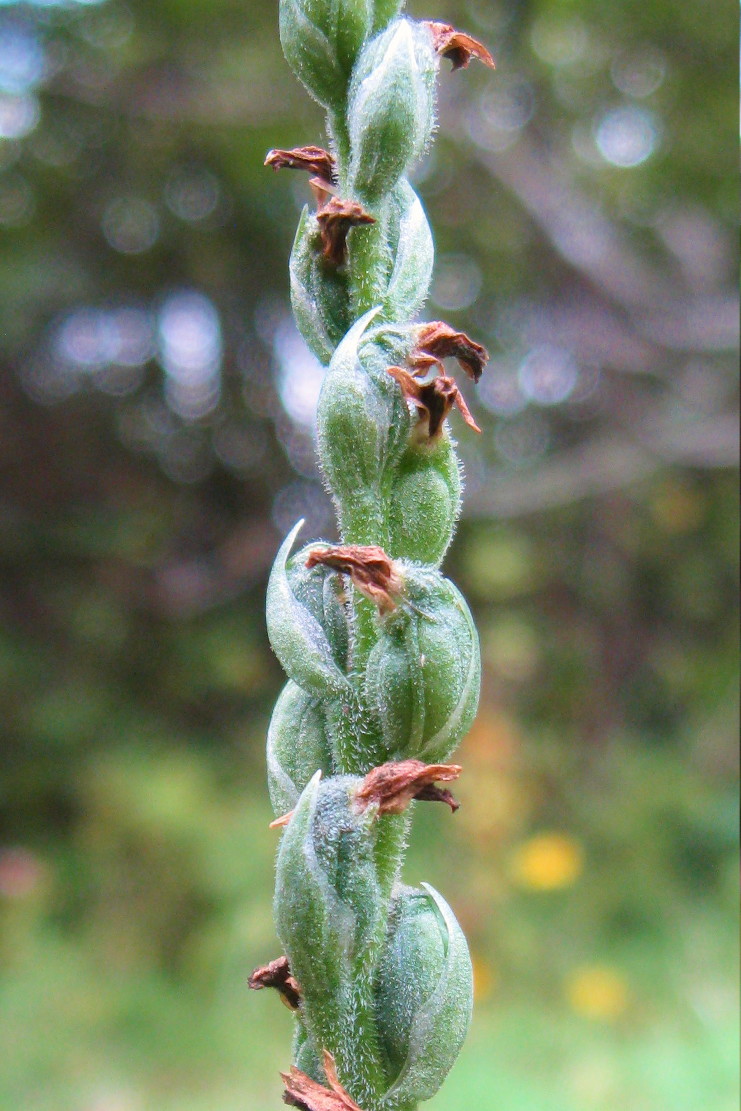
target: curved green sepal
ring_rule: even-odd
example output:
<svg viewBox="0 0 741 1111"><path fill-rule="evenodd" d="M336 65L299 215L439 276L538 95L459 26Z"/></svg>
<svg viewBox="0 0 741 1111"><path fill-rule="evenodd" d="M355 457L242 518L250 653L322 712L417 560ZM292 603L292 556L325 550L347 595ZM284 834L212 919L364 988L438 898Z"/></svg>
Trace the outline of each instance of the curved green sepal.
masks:
<svg viewBox="0 0 741 1111"><path fill-rule="evenodd" d="M389 243L393 266L383 300L384 317L391 322L405 323L414 318L423 306L429 292L434 264L434 244L430 227L421 201L406 179L402 179L396 187L389 206Z"/></svg>
<svg viewBox="0 0 741 1111"><path fill-rule="evenodd" d="M319 769L326 777L333 774L332 750L328 736L324 704L290 680L283 690L274 709L268 732L267 747L267 765L270 796L275 816L279 817L294 809L302 792Z"/></svg>
<svg viewBox="0 0 741 1111"><path fill-rule="evenodd" d="M303 524L302 520L293 529L279 550L270 577L267 593L267 618L268 634L272 647L290 678L306 691L322 696L338 693L347 688L347 680L339 668L326 633L315 616L296 596L291 588L287 567L288 555Z"/></svg>
<svg viewBox="0 0 741 1111"><path fill-rule="evenodd" d="M470 1023L473 1000L472 965L465 937L451 909L441 895L425 883L421 892L406 888L395 900L395 920L387 948L378 970L376 993L376 1010L381 1038L397 1076L381 1102L384 1111L395 1111L431 1098L438 1091L459 1053Z"/></svg>

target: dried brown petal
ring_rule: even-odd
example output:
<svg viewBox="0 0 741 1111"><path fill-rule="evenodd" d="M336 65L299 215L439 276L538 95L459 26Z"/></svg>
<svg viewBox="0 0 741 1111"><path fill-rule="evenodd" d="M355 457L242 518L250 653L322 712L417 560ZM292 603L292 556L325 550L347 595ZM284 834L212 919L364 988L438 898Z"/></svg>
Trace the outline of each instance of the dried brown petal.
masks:
<svg viewBox="0 0 741 1111"><path fill-rule="evenodd" d="M379 814L401 814L414 799L445 802L454 813L460 806L450 793L435 786L436 781L450 782L458 779L462 771L462 767L455 765L427 765L420 761L412 760L388 763L371 770L354 796L362 812L372 805L377 805Z"/></svg>
<svg viewBox="0 0 741 1111"><path fill-rule="evenodd" d="M453 71L467 67L472 59L476 58L489 67L495 68L495 63L493 57L483 44L466 33L457 31L450 25L443 23L430 21L426 24L431 30L436 51L442 56L451 60Z"/></svg>
<svg viewBox="0 0 741 1111"><path fill-rule="evenodd" d="M301 993L298 983L291 974L287 957L283 956L263 967L256 969L249 978L248 985L251 990L260 990L266 988L273 988L279 992L285 1004L292 1010L298 1010L301 999Z"/></svg>
<svg viewBox="0 0 741 1111"><path fill-rule="evenodd" d="M377 221L356 202L344 200L331 196L324 206L318 210L316 216L320 225L322 240L324 248L323 253L325 259L335 265L342 265L346 259L348 234L353 227L373 224Z"/></svg>
<svg viewBox="0 0 741 1111"><path fill-rule="evenodd" d="M377 605L381 614L388 614L396 608L397 600L404 590L403 580L395 564L381 547L373 546L332 546L313 550L309 555L306 564L307 568L323 565L350 576L355 587Z"/></svg>
<svg viewBox="0 0 741 1111"><path fill-rule="evenodd" d="M362 1111L339 1082L333 1057L325 1050L323 1056L324 1069L331 1088L325 1087L317 1083L295 1067L292 1068L290 1074L281 1074L286 1088L283 1099L286 1104L300 1109L300 1111Z"/></svg>
<svg viewBox="0 0 741 1111"><path fill-rule="evenodd" d="M276 149L269 152L265 160L265 165L270 166L276 170L287 168L305 170L327 185L333 185L336 181L336 164L331 154L322 148L314 146L307 146L288 150Z"/></svg>
<svg viewBox="0 0 741 1111"><path fill-rule="evenodd" d="M409 361L415 371L426 371L430 366L430 360L439 364L446 357L454 357L470 377L476 382L480 380L483 370L489 359L488 351L465 334L455 330L444 322L434 321L419 326L416 331L417 338L415 347L411 354Z"/></svg>
<svg viewBox="0 0 741 1111"><path fill-rule="evenodd" d="M472 415L455 380L442 374L424 384L402 367L392 366L386 370L399 384L405 397L416 405L422 422L427 425L427 435L431 440L440 434L445 420L454 406L458 407L466 424L477 432L481 432Z"/></svg>
<svg viewBox="0 0 741 1111"><path fill-rule="evenodd" d="M290 811L271 822L268 828L271 830L283 828L287 826L293 816L294 811Z"/></svg>

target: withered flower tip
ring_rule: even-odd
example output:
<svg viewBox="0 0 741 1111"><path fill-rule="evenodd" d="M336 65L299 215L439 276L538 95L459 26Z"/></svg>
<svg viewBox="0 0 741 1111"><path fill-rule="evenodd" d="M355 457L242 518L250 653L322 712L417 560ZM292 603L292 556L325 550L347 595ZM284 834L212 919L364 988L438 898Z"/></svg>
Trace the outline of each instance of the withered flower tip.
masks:
<svg viewBox="0 0 741 1111"><path fill-rule="evenodd" d="M377 223L375 218L365 211L359 203L330 196L328 201L318 210L316 216L320 226L323 245L323 256L329 262L338 266L345 262L347 251L347 237L353 227Z"/></svg>
<svg viewBox="0 0 741 1111"><path fill-rule="evenodd" d="M288 150L276 149L269 151L264 165L273 167L276 171L285 168L305 170L313 175L309 183L319 208L324 206L335 193L337 177L335 160L331 154L322 148L314 146L307 146Z"/></svg>
<svg viewBox="0 0 741 1111"><path fill-rule="evenodd" d="M453 378L441 375L426 383L422 383L408 371L401 367L391 366L386 370L399 384L406 399L410 400L416 405L421 421L427 424L427 434L430 440L437 438L442 430L444 421L454 406L458 407L466 424L479 434L481 430L476 423L457 384Z"/></svg>
<svg viewBox="0 0 741 1111"><path fill-rule="evenodd" d="M428 21L427 25L432 33L436 51L443 57L450 59L453 71L467 67L474 57L491 68L495 68L495 63L493 57L483 44L466 33L457 31L450 25L438 22Z"/></svg>
<svg viewBox="0 0 741 1111"><path fill-rule="evenodd" d="M415 373L424 373L434 364L442 366L441 361L448 357L455 357L460 365L474 382L478 382L489 359L489 354L486 348L474 341L464 333L457 332L450 326L439 320L419 325L416 331L416 345L410 356L409 361Z"/></svg>
<svg viewBox="0 0 741 1111"><path fill-rule="evenodd" d="M333 546L312 550L306 562L307 568L323 565L350 576L354 586L377 605L381 614L386 615L394 610L404 587L403 580L395 564L381 547L374 546Z"/></svg>
<svg viewBox="0 0 741 1111"><path fill-rule="evenodd" d="M339 1082L334 1059L328 1052L323 1052L323 1065L330 1088L326 1088L314 1081L294 1066L289 1074L280 1074L286 1088L283 1098L285 1104L298 1108L302 1111L362 1111Z"/></svg>
<svg viewBox="0 0 741 1111"><path fill-rule="evenodd" d="M276 171L285 168L298 169L307 171L327 184L332 185L336 183L336 164L331 154L322 148L314 146L306 146L289 150L276 149L269 151L265 161L265 166L272 166Z"/></svg>
<svg viewBox="0 0 741 1111"><path fill-rule="evenodd" d="M261 990L265 988L272 988L278 991L285 1005L293 1011L298 1010L301 999L301 993L298 983L291 974L287 957L283 956L271 962L266 966L256 969L249 978L248 985L251 990Z"/></svg>
<svg viewBox="0 0 741 1111"><path fill-rule="evenodd" d="M445 802L455 812L460 805L449 791L436 787L435 782L450 782L458 779L462 771L462 767L455 765L428 765L413 759L404 761L388 763L372 770L366 777L354 797L362 812L372 805L377 805L379 814L402 814L413 800Z"/></svg>

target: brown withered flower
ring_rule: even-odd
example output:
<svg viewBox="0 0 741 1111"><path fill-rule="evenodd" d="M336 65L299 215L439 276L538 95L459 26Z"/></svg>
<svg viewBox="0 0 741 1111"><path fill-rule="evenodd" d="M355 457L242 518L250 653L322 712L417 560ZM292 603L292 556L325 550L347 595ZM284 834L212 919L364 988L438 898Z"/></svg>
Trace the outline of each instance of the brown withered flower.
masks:
<svg viewBox="0 0 741 1111"><path fill-rule="evenodd" d="M298 1010L301 999L301 993L298 983L291 974L287 957L283 956L271 962L266 966L256 969L249 978L248 985L251 990L259 990L270 988L277 990L286 1006L293 1011Z"/></svg>
<svg viewBox="0 0 741 1111"><path fill-rule="evenodd" d="M442 360L448 357L455 357L459 364L474 382L478 382L489 359L489 354L486 348L474 341L464 333L457 332L450 326L438 320L420 325L416 328L416 343L408 361L416 374L426 373L432 365L439 365L442 370Z"/></svg>
<svg viewBox="0 0 741 1111"><path fill-rule="evenodd" d="M290 150L274 149L269 152L265 160L265 166L269 166L277 170L287 168L305 170L330 185L336 184L336 166L335 161L331 154L322 148L314 146L305 146Z"/></svg>
<svg viewBox="0 0 741 1111"><path fill-rule="evenodd" d="M404 582L395 564L381 547L349 545L345 546L333 546L312 550L306 562L307 568L323 565L350 576L354 586L376 604L381 614L385 615L393 611L404 588Z"/></svg>
<svg viewBox="0 0 741 1111"><path fill-rule="evenodd" d="M285 1104L298 1108L302 1111L362 1111L339 1082L334 1059L328 1052L323 1052L323 1065L330 1087L327 1088L317 1083L294 1066L289 1074L280 1074L286 1088L283 1098Z"/></svg>
<svg viewBox="0 0 741 1111"><path fill-rule="evenodd" d="M314 146L307 146L288 150L276 149L269 151L264 164L278 170L285 168L304 170L311 174L310 184L319 208L324 206L335 193L337 180L336 164L332 155L322 148Z"/></svg>
<svg viewBox="0 0 741 1111"><path fill-rule="evenodd" d="M351 228L376 223L375 218L365 211L359 203L332 196L317 212L316 216L320 226L323 245L323 256L329 262L338 266L345 262L347 253L347 238Z"/></svg>
<svg viewBox="0 0 741 1111"><path fill-rule="evenodd" d="M420 761L413 759L388 763L374 769L367 775L355 795L356 802L362 813L372 805L377 805L379 814L402 814L413 800L445 802L454 814L460 805L449 791L435 786L435 782L450 782L458 779L462 771L459 765L427 765Z"/></svg>
<svg viewBox="0 0 741 1111"><path fill-rule="evenodd" d="M453 407L457 406L466 424L479 434L481 430L476 423L457 384L453 378L441 374L425 384L402 367L391 366L386 370L399 384L406 399L414 402L420 417L420 422L426 426L426 433L429 439L434 439L440 435L445 420Z"/></svg>
<svg viewBox="0 0 741 1111"><path fill-rule="evenodd" d="M427 25L432 33L436 52L451 61L453 71L468 67L472 59L477 59L491 68L495 68L495 63L493 57L483 44L468 34L455 30L452 26L441 22L428 21Z"/></svg>

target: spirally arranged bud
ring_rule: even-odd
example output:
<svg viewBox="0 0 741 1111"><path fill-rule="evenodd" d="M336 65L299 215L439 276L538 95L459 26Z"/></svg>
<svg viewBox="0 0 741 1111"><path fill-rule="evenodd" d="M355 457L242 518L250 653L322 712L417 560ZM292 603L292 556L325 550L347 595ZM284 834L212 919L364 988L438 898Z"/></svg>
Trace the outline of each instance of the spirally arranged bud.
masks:
<svg viewBox="0 0 741 1111"><path fill-rule="evenodd" d="M422 155L431 138L435 115L435 82L439 61L428 30L424 26L402 18L369 42L359 57L350 88L349 114L351 151L350 180L357 194L372 203L391 191L407 168Z"/></svg>
<svg viewBox="0 0 741 1111"><path fill-rule="evenodd" d="M438 1091L445 1076L455 1062L469 1027L473 1004L473 981L471 961L464 935L450 907L434 889L424 883L421 890L405 888L397 892L392 909L390 937L378 970L375 998L377 1019L382 1041L396 1076L386 1095L384 1107L397 1108L429 1099Z"/></svg>
<svg viewBox="0 0 741 1111"><path fill-rule="evenodd" d="M472 724L480 694L480 650L472 617L458 589L439 570L460 513L462 481L449 418L461 422L464 434L480 431L459 383L463 374L477 383L489 358L483 346L444 322L417 323L433 277L434 245L424 208L405 175L428 146L435 120L436 84L442 58L462 70L474 59L494 64L484 45L447 24L400 18L401 0L280 0L281 36L287 59L313 96L328 109L329 143L269 151L268 167L307 171L314 202L301 216L290 262L291 298L299 331L326 371L317 407L317 446L321 469L337 509L340 543L315 540L294 552L301 521L278 551L267 591L267 625L271 644L288 677L268 728L268 782L280 838L274 912L283 953L252 973L250 987L274 987L296 1017L292 1067L283 1074L284 1102L303 1111L414 1111L439 1090L459 1051L471 1017L472 966L464 936L448 904L432 887L400 887L400 875L414 807L440 801L455 813L459 805L449 786L464 769L447 761Z"/></svg>
<svg viewBox="0 0 741 1111"><path fill-rule="evenodd" d="M360 49L372 29L375 16L371 0L280 0L280 37L286 59L312 96L325 107L338 111L342 110L352 69Z"/></svg>

